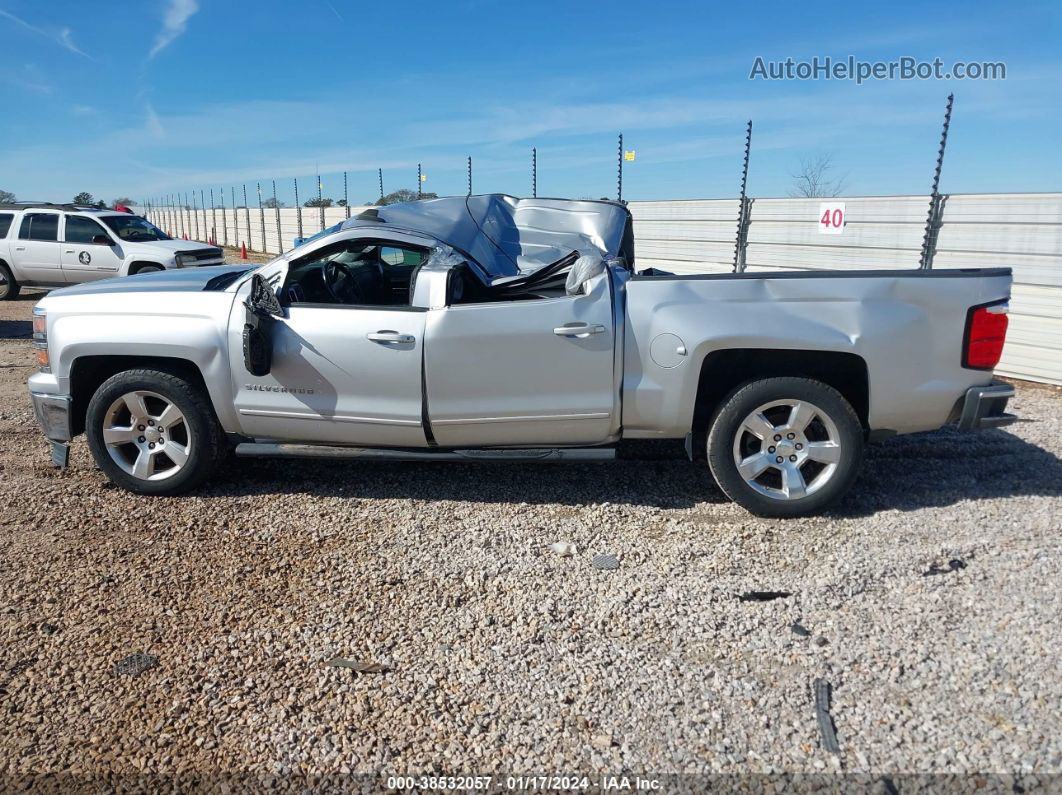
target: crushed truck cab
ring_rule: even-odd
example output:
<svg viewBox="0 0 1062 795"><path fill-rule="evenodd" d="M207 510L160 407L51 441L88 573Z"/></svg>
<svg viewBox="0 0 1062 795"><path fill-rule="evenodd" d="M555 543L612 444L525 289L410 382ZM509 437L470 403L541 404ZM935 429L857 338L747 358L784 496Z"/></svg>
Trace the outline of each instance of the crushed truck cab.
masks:
<svg viewBox="0 0 1062 795"><path fill-rule="evenodd" d="M760 515L793 516L820 511L844 495L856 477L867 439L934 429L952 421L964 428L998 427L1014 420L1004 409L1013 389L991 378L1005 339L1009 269L797 272L684 276L637 270L632 219L623 204L486 195L423 201L370 209L259 268L205 268L146 275L57 290L38 304L35 337L42 369L29 383L44 433L59 447L84 431L96 462L116 484L144 494L174 494L201 485L224 454L444 461L531 461L610 460L623 438L685 439L694 466L707 464L725 494Z"/></svg>

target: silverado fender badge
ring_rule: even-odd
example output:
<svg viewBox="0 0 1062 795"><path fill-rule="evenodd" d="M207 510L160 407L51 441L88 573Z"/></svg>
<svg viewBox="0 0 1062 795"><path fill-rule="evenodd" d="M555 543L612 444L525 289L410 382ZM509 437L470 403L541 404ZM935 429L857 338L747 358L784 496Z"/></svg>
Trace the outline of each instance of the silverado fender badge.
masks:
<svg viewBox="0 0 1062 795"><path fill-rule="evenodd" d="M313 389L294 387L286 387L270 385L252 384L245 384L243 389L247 390L279 393L302 394L313 395L314 391Z"/></svg>

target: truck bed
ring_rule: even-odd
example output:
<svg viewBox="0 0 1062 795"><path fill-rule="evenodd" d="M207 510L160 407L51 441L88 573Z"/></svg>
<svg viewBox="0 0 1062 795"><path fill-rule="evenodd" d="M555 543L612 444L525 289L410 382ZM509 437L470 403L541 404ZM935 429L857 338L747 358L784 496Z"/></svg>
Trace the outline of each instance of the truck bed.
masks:
<svg viewBox="0 0 1062 795"><path fill-rule="evenodd" d="M991 381L991 373L962 367L963 337L969 308L1009 298L1011 272L1009 268L986 269L839 271L681 275L634 275L626 284L623 424L626 437L682 436L690 426L702 364L711 353L729 349L753 349L849 352L867 363L869 399L867 422L869 429L902 433L934 429L946 422L964 389ZM673 367L653 366L653 345L684 346L687 352Z"/></svg>

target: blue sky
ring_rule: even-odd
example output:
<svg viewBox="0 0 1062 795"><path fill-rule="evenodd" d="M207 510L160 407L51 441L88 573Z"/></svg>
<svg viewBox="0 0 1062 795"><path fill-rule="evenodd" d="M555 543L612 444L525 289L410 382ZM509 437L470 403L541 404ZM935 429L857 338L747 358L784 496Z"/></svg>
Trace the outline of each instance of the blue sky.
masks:
<svg viewBox="0 0 1062 795"><path fill-rule="evenodd" d="M376 168L384 168L385 188L414 187L417 162L423 163L427 191L465 193L465 156L473 156L476 192L530 193L530 147L539 152L539 196L614 196L617 132L638 157L624 169L625 199L736 196L746 119L755 124L749 191L754 196L786 195L802 159L829 153L850 195L925 193L929 188L946 94L955 91L956 103L941 189L952 192L1062 190L1062 7L1061 3L798 3L714 4L703 2L522 3L499 0L389 3L263 0L248 4L218 0L143 0L133 3L0 0L0 187L26 199L67 200L83 189L108 200L120 195L141 199L178 191L231 188L276 179L281 200L291 204L293 176L307 193L320 167L327 196L342 197L342 170L348 170L352 204L376 197ZM923 59L1006 62L1006 81L749 81L753 60L849 56L864 60Z"/></svg>

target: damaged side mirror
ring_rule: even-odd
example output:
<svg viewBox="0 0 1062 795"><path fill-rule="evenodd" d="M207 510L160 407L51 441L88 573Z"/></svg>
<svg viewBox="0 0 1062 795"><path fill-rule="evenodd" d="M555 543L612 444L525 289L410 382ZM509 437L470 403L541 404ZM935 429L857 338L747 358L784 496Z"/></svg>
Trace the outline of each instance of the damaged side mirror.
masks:
<svg viewBox="0 0 1062 795"><path fill-rule="evenodd" d="M244 302L245 310L245 322L243 332L243 350L245 367L250 374L260 377L269 374L271 367L273 340L273 329L276 317L282 316L283 312L275 293L261 276L257 274L252 279L250 294Z"/></svg>

